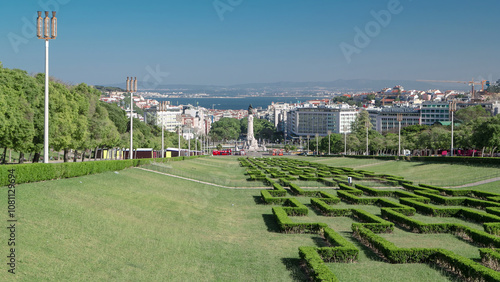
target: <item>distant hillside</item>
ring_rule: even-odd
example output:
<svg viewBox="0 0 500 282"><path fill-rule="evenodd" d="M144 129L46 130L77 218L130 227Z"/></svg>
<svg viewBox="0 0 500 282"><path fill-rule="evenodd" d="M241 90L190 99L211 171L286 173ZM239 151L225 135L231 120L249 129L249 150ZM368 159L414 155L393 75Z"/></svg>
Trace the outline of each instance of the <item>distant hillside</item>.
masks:
<svg viewBox="0 0 500 282"><path fill-rule="evenodd" d="M119 87L105 86L95 85L94 88L101 91L102 92L110 92L108 91L117 92L125 92L125 90Z"/></svg>
<svg viewBox="0 0 500 282"><path fill-rule="evenodd" d="M467 84L449 83L440 83L426 82L407 80L380 80L358 79L352 80L339 80L327 82L286 82L264 83L257 83L239 84L226 86L214 85L197 85L181 84L157 85L152 89L152 84L138 81L138 86L139 90L174 90L196 92L204 92L208 91L212 92L242 90L247 90L298 91L313 90L315 91L323 89L331 91L347 91L351 92L378 91L384 88L393 87L397 85L401 85L407 90L426 90L433 89L466 91L471 89ZM125 83L108 85L111 87L124 87Z"/></svg>

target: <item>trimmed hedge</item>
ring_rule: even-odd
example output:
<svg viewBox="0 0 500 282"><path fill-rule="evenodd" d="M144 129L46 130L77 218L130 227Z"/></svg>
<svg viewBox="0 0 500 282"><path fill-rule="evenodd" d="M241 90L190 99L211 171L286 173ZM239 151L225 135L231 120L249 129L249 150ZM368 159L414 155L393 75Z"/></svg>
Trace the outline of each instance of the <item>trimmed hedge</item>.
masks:
<svg viewBox="0 0 500 282"><path fill-rule="evenodd" d="M477 281L500 281L500 273L493 270L467 258L457 255L450 251L441 249L409 248L398 248L392 243L381 237L364 227L358 224L353 224L354 236L360 240L363 244L372 249L388 261L392 263L426 263L432 265L437 265L442 268L450 271L468 280Z"/></svg>
<svg viewBox="0 0 500 282"><path fill-rule="evenodd" d="M317 198L312 198L311 201L311 205L318 210L325 216L330 216L334 217L341 216L348 216L352 215L351 209L350 208L344 209L340 209L331 207L330 205L325 202L325 199Z"/></svg>
<svg viewBox="0 0 500 282"><path fill-rule="evenodd" d="M373 188L358 184L355 184L355 187L360 190L371 196L386 197L390 197L393 195L393 191L381 190Z"/></svg>
<svg viewBox="0 0 500 282"><path fill-rule="evenodd" d="M261 197L263 201L267 204L281 204L285 203L288 198L284 198L276 197L276 195L272 195L271 192L276 192L273 190L261 190Z"/></svg>
<svg viewBox="0 0 500 282"><path fill-rule="evenodd" d="M17 184L36 182L75 177L100 173L110 171L116 171L126 169L124 168L137 167L143 165L155 163L161 163L199 158L205 156L193 156L189 157L159 158L146 159L91 161L83 162L51 163L47 164L43 163L17 164L13 165L4 165L0 166L0 186L4 186L8 185L8 170L15 169L16 183Z"/></svg>
<svg viewBox="0 0 500 282"><path fill-rule="evenodd" d="M281 207L273 207L272 210L276 218L282 232L289 233L321 233L328 225L324 223L294 223L289 217L286 211Z"/></svg>
<svg viewBox="0 0 500 282"><path fill-rule="evenodd" d="M98 161L58 163L53 163L47 164L43 163L8 165L4 165L0 166L0 186L4 186L8 185L8 170L15 169L16 184L44 181L58 179L75 177L111 171L121 170L150 162L135 160L110 160L108 161Z"/></svg>
<svg viewBox="0 0 500 282"><path fill-rule="evenodd" d="M500 271L500 254L497 250L486 248L481 248L479 249L482 262L482 263L488 267L494 269L492 270Z"/></svg>
<svg viewBox="0 0 500 282"><path fill-rule="evenodd" d="M376 233L391 233L394 229L394 223L385 220L379 217L360 209L351 209L353 217L364 223L361 224L366 228L367 228Z"/></svg>
<svg viewBox="0 0 500 282"><path fill-rule="evenodd" d="M500 248L500 237L486 233L486 232L477 230L460 224L450 224L446 223L428 224L422 222L411 218L389 208L381 208L382 216L383 217L396 223L403 227L412 231L412 232L427 233L451 233L467 239L475 243L488 247Z"/></svg>
<svg viewBox="0 0 500 282"><path fill-rule="evenodd" d="M378 199L379 198L361 198L350 193L350 192L339 190L337 193L338 197L345 201L353 204L366 205L371 205L375 203Z"/></svg>
<svg viewBox="0 0 500 282"><path fill-rule="evenodd" d="M360 190L347 185L342 183L338 183L339 187L341 190L345 190L349 192L350 194L358 196L362 196L363 195L363 191Z"/></svg>
<svg viewBox="0 0 500 282"><path fill-rule="evenodd" d="M339 281L332 271L326 266L323 260L317 251L317 248L313 247L299 247L299 254L302 260L304 260L309 270L309 274L313 281Z"/></svg>
<svg viewBox="0 0 500 282"><path fill-rule="evenodd" d="M486 210L486 212L499 216L500 216L500 208L494 207L487 207Z"/></svg>

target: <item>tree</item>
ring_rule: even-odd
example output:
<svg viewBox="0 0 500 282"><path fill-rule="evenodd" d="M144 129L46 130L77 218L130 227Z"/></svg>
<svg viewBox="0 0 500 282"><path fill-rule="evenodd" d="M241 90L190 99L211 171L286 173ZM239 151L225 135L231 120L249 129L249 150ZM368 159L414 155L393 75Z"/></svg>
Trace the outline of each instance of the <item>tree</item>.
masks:
<svg viewBox="0 0 500 282"><path fill-rule="evenodd" d="M370 121L369 114L366 110L362 110L358 115L353 123L352 122L351 129L352 133L356 135L360 140L364 138L366 138L366 131L367 125L368 123L368 128L370 131L373 126Z"/></svg>
<svg viewBox="0 0 500 282"><path fill-rule="evenodd" d="M347 137L347 150L350 152L358 152L362 150L362 144L355 134L348 134Z"/></svg>
<svg viewBox="0 0 500 282"><path fill-rule="evenodd" d="M218 121L213 123L211 128L210 135L211 138L216 141L229 140L235 140L239 138L241 128L240 121L234 118L222 118Z"/></svg>
<svg viewBox="0 0 500 282"><path fill-rule="evenodd" d="M487 112L481 105L477 105L458 110L454 115L454 119L462 122L463 123L467 123L477 119L481 119L483 120L491 116L489 112Z"/></svg>
<svg viewBox="0 0 500 282"><path fill-rule="evenodd" d="M487 92L494 93L500 93L500 80L499 78L496 82L496 83L491 84L486 90Z"/></svg>
<svg viewBox="0 0 500 282"><path fill-rule="evenodd" d="M270 122L268 120L262 119L254 119L253 126L254 124L254 137L258 139L274 140L279 139L275 126ZM240 130L241 134L246 134L248 131L248 117L247 117L240 120Z"/></svg>
<svg viewBox="0 0 500 282"><path fill-rule="evenodd" d="M329 134L331 135L325 137L321 139L320 143L320 147L319 145L321 151L324 152L328 153L329 140L330 138L330 152L335 154L339 153L343 151L343 136L340 134Z"/></svg>
<svg viewBox="0 0 500 282"><path fill-rule="evenodd" d="M473 137L476 143L481 147L490 149L490 156L500 147L500 115L496 116L476 125L476 130Z"/></svg>

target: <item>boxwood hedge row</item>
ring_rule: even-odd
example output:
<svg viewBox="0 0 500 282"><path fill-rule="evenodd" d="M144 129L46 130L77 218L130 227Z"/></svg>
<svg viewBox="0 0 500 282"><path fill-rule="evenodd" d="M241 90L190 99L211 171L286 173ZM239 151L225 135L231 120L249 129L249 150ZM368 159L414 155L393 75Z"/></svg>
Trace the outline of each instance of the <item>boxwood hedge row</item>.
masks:
<svg viewBox="0 0 500 282"><path fill-rule="evenodd" d="M135 167L146 164L150 164L154 162L164 162L177 161L199 157L202 156L194 156L192 157L185 157L145 159L123 160L91 161L84 162L52 163L47 164L43 163L20 164L10 165L4 165L0 166L0 186L4 186L8 185L8 171L13 169L15 170L16 182L18 184L51 180L75 177L111 171L115 171L122 170L126 168Z"/></svg>

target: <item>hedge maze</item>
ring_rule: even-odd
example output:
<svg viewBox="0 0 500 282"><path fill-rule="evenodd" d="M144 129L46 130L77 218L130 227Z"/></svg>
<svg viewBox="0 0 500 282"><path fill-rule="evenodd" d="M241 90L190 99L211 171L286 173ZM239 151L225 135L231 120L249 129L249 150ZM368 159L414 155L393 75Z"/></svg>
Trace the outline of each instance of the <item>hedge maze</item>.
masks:
<svg viewBox="0 0 500 282"><path fill-rule="evenodd" d="M339 281L328 263L356 263L360 250L342 235L323 222L301 222L298 217L308 217L310 208L323 217L349 217L353 219L351 236L386 262L394 264L413 263L425 263L443 270L462 280L475 281L500 281L500 194L469 190L456 190L427 185L415 185L401 177L342 167L335 167L299 160L283 158L239 158L240 165L247 168L248 181L261 181L271 189L261 190L262 202L271 206L272 212L281 231L288 234L305 233L315 233L323 238L327 247L297 246L306 272L313 281ZM442 248L405 248L396 246L390 239L396 226L406 232L425 234L449 233L478 249L481 260L471 259ZM425 222L417 219L423 217L457 218L464 222L472 222L483 229L473 228L470 224ZM313 190L299 187L295 181L314 181L322 183L325 187ZM364 210L363 206L377 206L380 210L379 216ZM370 187L355 182L373 183L386 189ZM301 199L309 196L310 202L308 208ZM349 184L348 177L354 180Z"/></svg>

